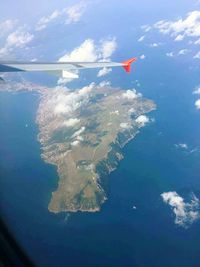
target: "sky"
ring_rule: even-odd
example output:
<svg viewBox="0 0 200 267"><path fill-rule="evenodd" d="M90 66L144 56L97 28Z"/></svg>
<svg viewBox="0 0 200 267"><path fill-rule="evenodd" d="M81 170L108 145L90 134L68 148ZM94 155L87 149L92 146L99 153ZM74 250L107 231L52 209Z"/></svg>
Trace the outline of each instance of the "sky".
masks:
<svg viewBox="0 0 200 267"><path fill-rule="evenodd" d="M1 4L0 17L0 59L7 60L55 61L98 61L105 60L122 61L133 56L137 56L140 61L138 64L145 64L161 55L165 58L179 62L188 63L190 69L198 69L200 57L200 1L196 0L189 0L165 1L155 0L151 1L143 0L136 0L134 1L126 0L122 2L99 0L92 1L88 0L76 1L28 1L22 0L15 2L9 0ZM98 71L96 74L98 78L107 77L112 74L112 69L105 68ZM196 93L197 98L195 103L196 109L200 108L198 93ZM59 79L57 84L73 81Z"/></svg>
<svg viewBox="0 0 200 267"><path fill-rule="evenodd" d="M63 8L79 2L75 0L61 0L57 1L41 0L43 1L37 0L33 1L33 0L28 1L24 0L20 0L16 2L8 0L1 3L1 7L0 14L2 20L10 18L17 18L27 22L32 20L37 19L41 16L46 15L54 10L59 8ZM199 7L199 0L180 0L174 1L154 0L150 1L144 0L137 0L133 1L127 0L123 1L123 3L117 3L113 0L109 1L101 0L96 0L92 1L88 1L86 2L95 5L99 4L102 5L112 6L113 11L114 10L118 9L119 5L126 7L128 5L136 6L144 13L149 10L160 10L160 12L156 14L157 16L162 15L162 10L168 18L171 10L171 14L176 15L180 15L184 10L188 10L192 7ZM151 17L150 13L147 18ZM122 8L120 11L123 12ZM142 18L143 20L146 18Z"/></svg>
<svg viewBox="0 0 200 267"><path fill-rule="evenodd" d="M196 0L189 0L165 1L155 0L151 1L143 0L136 0L134 1L126 0L122 2L99 0L92 1L88 0L72 1L28 1L22 0L15 2L9 0L1 4L0 17L0 59L5 60L53 61L123 61L128 58L135 56L139 59L138 66L142 65L149 64L151 60L170 60L176 62L187 63L189 70L199 70L200 50L200 1ZM113 72L111 68L104 68L99 70L95 74L98 79L110 78ZM198 83L194 89L196 98L194 104L196 109L200 109L200 102L198 88ZM70 82L74 83L72 79L61 79L57 80L58 85ZM136 82L139 88L140 83Z"/></svg>
<svg viewBox="0 0 200 267"><path fill-rule="evenodd" d="M35 54L40 53L40 57L45 57L50 60L55 59L59 57L59 53L62 54L64 50L69 51L85 40L90 39L99 40L110 36L117 38L121 41L132 42L134 46L135 34L139 31L141 26L146 24L151 25L161 20L175 20L186 16L188 12L199 10L200 6L199 1L195 0L161 1L156 0L152 1L143 0L135 1L126 0L122 2L100 0L90 1L37 1L26 1L22 0L15 2L10 0L1 4L0 17L0 27L1 31L0 38L0 57L8 57L2 50L6 44L6 38L12 33L9 39L10 46L14 46L17 55L14 56L9 52L9 57L13 56L14 58L17 56L32 59L29 57L39 56ZM29 49L28 53L25 51L17 53L17 48L22 48ZM48 56L44 54L46 49ZM17 45L13 42L18 42ZM19 36L17 40L16 35ZM50 47L52 51L49 51Z"/></svg>

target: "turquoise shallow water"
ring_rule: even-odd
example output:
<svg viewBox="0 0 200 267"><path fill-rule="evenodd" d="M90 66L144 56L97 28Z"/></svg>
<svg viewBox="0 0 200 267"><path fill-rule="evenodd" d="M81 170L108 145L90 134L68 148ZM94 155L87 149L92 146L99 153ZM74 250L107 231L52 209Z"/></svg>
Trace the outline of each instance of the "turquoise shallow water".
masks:
<svg viewBox="0 0 200 267"><path fill-rule="evenodd" d="M200 157L199 153L189 154L174 147L174 143L187 142L190 148L200 147L200 130L199 115L194 108L194 97L192 93L193 83L196 79L195 74L189 78L184 76L184 68L176 77L172 84L167 86L169 79L173 79L173 69L168 76L162 76L163 85L159 85L159 81L155 81L154 77L148 76L144 69L143 75L147 78L139 77L144 82L141 90L144 95L155 100L158 106L157 111L152 112L150 116L155 118L155 122L143 129L123 150L125 157L114 172L109 175L110 188L108 201L104 204L100 213L91 214L81 213L69 215L63 214L55 215L48 212L47 207L51 192L55 189L58 178L54 167L46 164L40 159L40 146L37 140L38 129L35 123L35 117L39 100L38 96L31 93L25 93L13 94L5 92L0 94L0 125L1 141L0 145L1 193L1 212L13 233L29 255L38 266L131 266L144 267L167 266L197 267L200 261L200 222L196 222L188 229L181 228L174 224L174 217L170 208L162 202L160 194L166 191L176 191L182 196L187 197L192 191L200 198L200 166L199 161ZM163 75L161 67L157 75ZM138 209L132 209L134 205Z"/></svg>

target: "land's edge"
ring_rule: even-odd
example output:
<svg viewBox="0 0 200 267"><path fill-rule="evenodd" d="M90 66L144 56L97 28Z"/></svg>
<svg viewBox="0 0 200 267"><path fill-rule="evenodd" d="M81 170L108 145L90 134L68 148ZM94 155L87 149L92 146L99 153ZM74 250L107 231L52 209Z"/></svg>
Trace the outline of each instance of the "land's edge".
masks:
<svg viewBox="0 0 200 267"><path fill-rule="evenodd" d="M95 172L98 178L98 185L101 189L101 198L99 202L99 206L98 207L86 209L78 207L74 208L70 208L59 210L58 210L53 207L52 206L52 202L50 201L48 206L48 210L53 213L57 214L63 212L95 212L99 212L101 209L102 204L107 200L107 196L109 192L108 177L109 174L116 169L119 163L124 157L123 153L122 152L123 147L139 133L139 128L136 132L132 131L131 133L129 129L129 131L119 132L115 142L111 144L110 149L106 157L99 162L95 168ZM148 111L144 113L148 113L156 109L155 105ZM61 179L58 173L58 188L61 181ZM54 196L55 192L52 192L51 197L51 201L53 198L53 194ZM56 164L57 168L57 173L59 168ZM48 161L45 162L49 163Z"/></svg>

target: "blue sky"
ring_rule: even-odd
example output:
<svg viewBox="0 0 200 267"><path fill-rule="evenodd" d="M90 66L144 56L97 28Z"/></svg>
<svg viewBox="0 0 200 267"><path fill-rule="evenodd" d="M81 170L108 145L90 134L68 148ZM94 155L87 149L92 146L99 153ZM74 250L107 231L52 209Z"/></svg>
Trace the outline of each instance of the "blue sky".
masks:
<svg viewBox="0 0 200 267"><path fill-rule="evenodd" d="M37 52L40 48L45 49L52 45L55 54L64 52L62 50L64 47L60 44L65 43L66 50L70 50L86 39L90 38L98 40L110 36L114 36L119 39L123 39L127 42L134 41L136 32L139 32L141 26L145 24L153 24L160 20L175 20L181 17L185 17L187 13L199 9L200 5L198 0L189 0L166 1L155 0L153 1L141 0L129 1L131 0L119 1L102 1L98 0L92 1L49 1L45 0L41 1L28 1L22 0L15 2L9 0L1 4L0 17L0 24L7 20L17 21L15 27L13 27L13 31L20 27L25 27L28 32L34 36L32 46L38 45ZM56 19L52 19L44 31L40 32L35 32L38 23L43 17L47 18L55 12L60 12L75 5L81 5L85 7L80 18L74 23L64 24L67 19L67 14L58 15ZM0 47L4 45L3 43L10 32L4 35L0 34ZM59 49L55 49L55 43Z"/></svg>
<svg viewBox="0 0 200 267"><path fill-rule="evenodd" d="M0 58L5 59L48 61L55 60L97 61L103 59L117 61L121 61L136 55L139 59L138 66L142 65L144 66L152 61L163 59L181 63L188 63L188 68L199 70L200 50L200 2L197 0L191 0L163 1L157 0L151 1L143 0L107 1L103 0L63 1L28 1L22 0L15 2L9 0L1 4L0 17ZM96 74L103 78L111 77L112 73L111 69L108 69Z"/></svg>
<svg viewBox="0 0 200 267"><path fill-rule="evenodd" d="M38 18L38 17L46 15L54 10L54 9L63 8L78 2L74 0L61 0L57 1L41 0L30 1L22 0L14 1L12 0L2 1L1 5L0 16L2 20L10 18L15 18L20 19L24 22L30 21ZM152 16L157 16L160 14L164 16L165 13L168 18L170 13L174 15L178 14L179 15L183 12L196 7L199 7L198 0L181 0L173 1L155 0L151 1L145 0L137 0L133 1L129 0L126 0L122 2L113 0L109 2L105 0L96 0L92 1L87 1L94 5L109 6L114 10L124 6L124 10L129 5L133 7L139 7L142 13L147 13L149 9L152 12L148 13L148 19ZM138 14L132 13L133 17ZM119 11L123 13L123 9ZM145 20L144 16L142 19Z"/></svg>
<svg viewBox="0 0 200 267"><path fill-rule="evenodd" d="M6 59L47 61L60 59L69 60L95 61L104 59L108 60L121 61L133 56L137 56L140 60L139 64L144 64L150 60L154 60L162 57L166 59L186 63L192 68L199 68L200 49L199 10L200 4L198 0L191 0L163 1L157 0L151 1L143 0L107 1L99 0L91 1L87 0L79 1L49 1L45 0L41 1L28 1L22 0L15 2L9 0L1 4L0 17L0 58ZM102 73L107 77L112 74L110 69ZM104 55L106 49L107 56Z"/></svg>

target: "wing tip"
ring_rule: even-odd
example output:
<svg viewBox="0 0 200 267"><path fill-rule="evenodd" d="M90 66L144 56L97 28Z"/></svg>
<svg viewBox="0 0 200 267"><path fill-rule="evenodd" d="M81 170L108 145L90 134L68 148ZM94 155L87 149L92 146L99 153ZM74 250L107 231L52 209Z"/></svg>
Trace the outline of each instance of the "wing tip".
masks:
<svg viewBox="0 0 200 267"><path fill-rule="evenodd" d="M122 65L126 72L129 73L130 73L131 69L131 64L137 60L137 59L138 58L134 57L132 58L131 58L127 60L122 62Z"/></svg>

